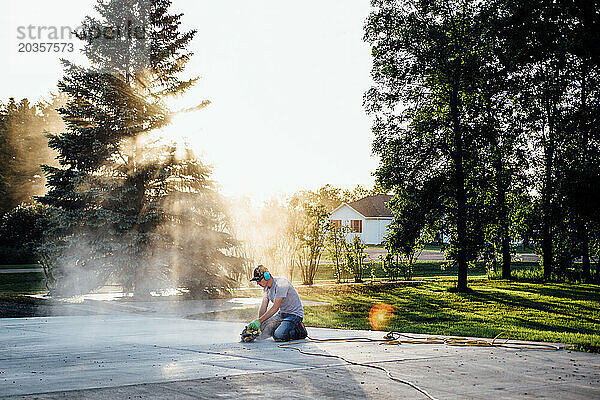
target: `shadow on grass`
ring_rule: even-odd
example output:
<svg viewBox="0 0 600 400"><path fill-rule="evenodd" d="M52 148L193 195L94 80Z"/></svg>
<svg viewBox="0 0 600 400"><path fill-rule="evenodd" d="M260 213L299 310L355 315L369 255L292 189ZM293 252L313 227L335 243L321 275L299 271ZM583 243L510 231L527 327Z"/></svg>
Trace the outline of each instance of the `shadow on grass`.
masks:
<svg viewBox="0 0 600 400"><path fill-rule="evenodd" d="M571 300L585 300L598 299L600 302L600 286L596 285L586 285L584 284L575 286L566 284L552 284L551 286L547 285L536 285L538 286L531 285L519 287L519 290L541 295Z"/></svg>
<svg viewBox="0 0 600 400"><path fill-rule="evenodd" d="M592 307L572 302L568 306L568 310L563 303L549 303L550 299L544 299L534 300L514 294L509 294L505 292L497 291L475 291L468 295L473 299L490 304L502 304L508 307L519 308L523 308L535 310L549 314L561 316L570 319L584 320L590 323L596 324L600 324L599 318L591 318L584 315L588 313L597 310ZM589 332L593 334L597 332ZM564 299L569 298L565 296Z"/></svg>
<svg viewBox="0 0 600 400"><path fill-rule="evenodd" d="M544 323L514 316L509 318L509 320L513 325L528 329L540 331L563 333L585 334L592 335L598 334L596 329L592 329L577 327L567 327L563 325L559 324L554 324Z"/></svg>

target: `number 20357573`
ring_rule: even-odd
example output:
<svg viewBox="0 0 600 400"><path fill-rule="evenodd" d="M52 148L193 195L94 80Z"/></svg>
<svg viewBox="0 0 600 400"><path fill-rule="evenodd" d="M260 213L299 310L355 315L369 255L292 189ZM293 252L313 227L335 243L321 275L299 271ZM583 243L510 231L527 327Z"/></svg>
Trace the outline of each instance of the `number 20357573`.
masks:
<svg viewBox="0 0 600 400"><path fill-rule="evenodd" d="M74 52L74 47L73 43L65 42L22 42L18 44L18 52L31 53L43 53Z"/></svg>

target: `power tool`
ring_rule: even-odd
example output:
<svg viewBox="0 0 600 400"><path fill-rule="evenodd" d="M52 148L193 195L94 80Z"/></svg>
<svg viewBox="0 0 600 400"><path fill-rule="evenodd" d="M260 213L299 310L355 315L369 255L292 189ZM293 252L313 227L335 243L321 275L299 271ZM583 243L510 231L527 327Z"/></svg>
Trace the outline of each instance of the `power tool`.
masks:
<svg viewBox="0 0 600 400"><path fill-rule="evenodd" d="M256 339L257 339L260 334L260 328L256 330L252 330L247 327L249 326L246 326L243 330L241 334L241 342L252 342Z"/></svg>

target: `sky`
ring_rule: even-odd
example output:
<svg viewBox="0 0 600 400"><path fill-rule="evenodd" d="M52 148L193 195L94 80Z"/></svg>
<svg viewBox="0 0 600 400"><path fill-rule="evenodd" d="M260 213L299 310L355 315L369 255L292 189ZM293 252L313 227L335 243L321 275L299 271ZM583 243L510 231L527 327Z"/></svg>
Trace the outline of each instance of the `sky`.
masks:
<svg viewBox="0 0 600 400"><path fill-rule="evenodd" d="M377 160L371 153L371 121L362 108L362 96L371 84L370 76L371 60L369 46L362 41L364 22L370 10L368 0L307 0L300 2L284 0L173 0L172 12L183 12L181 30L198 30L190 49L195 53L186 68L186 75L200 77L196 86L182 97L173 100L168 104L175 109L191 107L206 99L212 103L202 110L178 115L165 133L177 138L185 137L203 161L213 166L213 177L223 194L264 200L306 189L314 190L326 184L351 189L358 184L371 188ZM0 15L0 48L7 57L0 65L1 102L11 97L41 100L56 90L56 83L63 74L59 58L66 58L80 64L86 62L78 50L80 42L76 37L50 40L51 28L78 27L86 14L93 14L94 0L9 0L9 12ZM40 41L73 44L73 52L42 53L18 52L19 46Z"/></svg>

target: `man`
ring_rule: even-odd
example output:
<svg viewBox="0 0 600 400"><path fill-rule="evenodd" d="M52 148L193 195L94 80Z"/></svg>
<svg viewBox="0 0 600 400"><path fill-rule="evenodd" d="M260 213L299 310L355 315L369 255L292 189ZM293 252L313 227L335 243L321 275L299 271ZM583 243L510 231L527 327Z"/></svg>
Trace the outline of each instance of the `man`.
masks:
<svg viewBox="0 0 600 400"><path fill-rule="evenodd" d="M290 282L286 279L282 277L273 277L268 270L263 265L259 265L254 271L251 281L256 281L258 285L263 288L263 300L259 311L258 318L249 324L247 328L255 330L261 328L260 340L273 335L274 341L288 341L292 340L303 339L307 337L307 332L302 322L304 314L303 308L297 292ZM270 301L273 305L267 310Z"/></svg>

